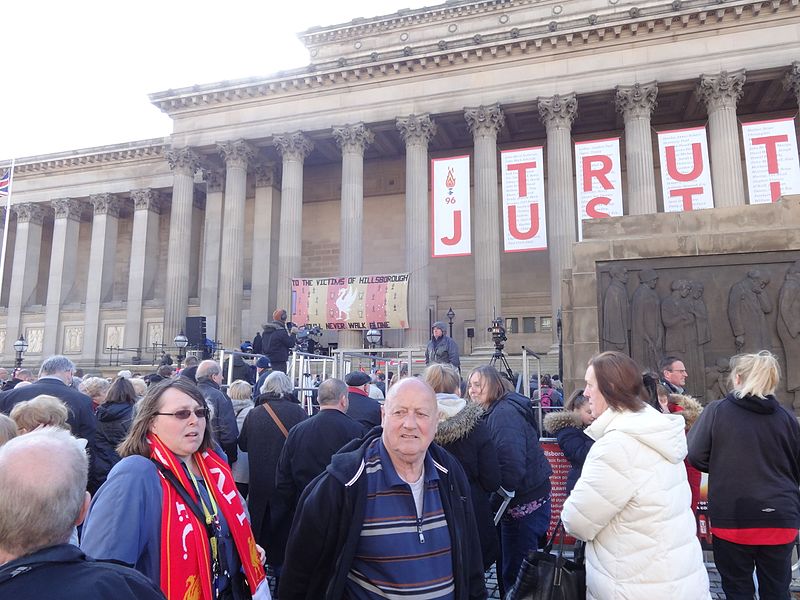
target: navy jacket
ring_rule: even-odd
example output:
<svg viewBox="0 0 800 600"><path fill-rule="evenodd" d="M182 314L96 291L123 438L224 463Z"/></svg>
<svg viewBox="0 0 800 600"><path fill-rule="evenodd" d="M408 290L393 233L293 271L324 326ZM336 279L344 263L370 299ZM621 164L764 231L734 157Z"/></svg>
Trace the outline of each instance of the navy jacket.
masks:
<svg viewBox="0 0 800 600"><path fill-rule="evenodd" d="M359 422L368 430L381 424L381 407L378 401L370 397L362 390L352 387L348 387L348 399L349 405L347 415Z"/></svg>
<svg viewBox="0 0 800 600"><path fill-rule="evenodd" d="M94 484L90 486L90 490L93 494L105 480L115 464L121 460L115 449L127 434L132 423L133 413L133 405L125 403L107 403L99 406L96 413L97 423L95 473Z"/></svg>
<svg viewBox="0 0 800 600"><path fill-rule="evenodd" d="M349 444L333 457L325 472L309 484L301 497L290 535L278 595L281 600L340 600L361 533L366 503L367 487L364 472L364 455L369 444L383 433L377 426L364 437ZM434 443L428 449L429 456L442 467L439 473L439 491L450 534L455 588L453 600L482 600L487 597L481 561L480 548L467 479L458 461Z"/></svg>
<svg viewBox="0 0 800 600"><path fill-rule="evenodd" d="M732 393L725 398L709 404L689 431L688 438L688 460L698 470L709 473L709 516L712 524L721 528L800 528L800 424L772 395L765 398L750 396L738 398Z"/></svg>
<svg viewBox="0 0 800 600"><path fill-rule="evenodd" d="M552 470L539 443L539 435L536 427L530 400L514 392L507 392L486 409L485 418L491 432L497 451L500 467L501 482L504 489L517 492L511 504L512 507L524 504L548 495L550 491L550 477Z"/></svg>
<svg viewBox="0 0 800 600"><path fill-rule="evenodd" d="M137 571L114 563L98 561L88 557L75 545L62 544L43 549L0 566L0 598L19 600L71 600L75 598L91 598L95 600L164 600L164 596L156 584Z"/></svg>
<svg viewBox="0 0 800 600"><path fill-rule="evenodd" d="M566 495L570 494L581 474L584 463L594 440L584 433L584 429L579 416L571 411L556 411L547 414L544 419L544 429L556 436L559 446L571 465L566 481Z"/></svg>
<svg viewBox="0 0 800 600"><path fill-rule="evenodd" d="M202 377L197 381L197 386L212 410L213 416L210 423L215 440L219 443L226 455L229 464L236 462L238 455L237 445L238 429L237 423L231 400L223 393L218 385L207 377Z"/></svg>

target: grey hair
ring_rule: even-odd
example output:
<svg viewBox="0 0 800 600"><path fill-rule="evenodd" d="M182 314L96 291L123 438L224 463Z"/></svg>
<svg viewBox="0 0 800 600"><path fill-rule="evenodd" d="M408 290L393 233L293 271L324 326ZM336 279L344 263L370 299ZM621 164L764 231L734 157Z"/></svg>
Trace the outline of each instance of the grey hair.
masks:
<svg viewBox="0 0 800 600"><path fill-rule="evenodd" d="M88 473L88 458L81 444L64 429L46 427L12 439L0 448L0 550L16 557L26 555L44 548L68 542L84 503Z"/></svg>
<svg viewBox="0 0 800 600"><path fill-rule="evenodd" d="M293 391L293 386L290 379L285 373L279 371L275 371L266 377L260 391L263 395L268 393L283 396L290 395Z"/></svg>
<svg viewBox="0 0 800 600"><path fill-rule="evenodd" d="M80 391L92 398L106 394L111 386L110 382L106 379L101 377L89 377L84 379L78 387Z"/></svg>
<svg viewBox="0 0 800 600"><path fill-rule="evenodd" d="M40 368L39 373L39 377L47 376L66 371L75 371L75 364L68 358L62 355L55 355L45 359Z"/></svg>
<svg viewBox="0 0 800 600"><path fill-rule="evenodd" d="M196 373L196 378L209 377L222 373L222 369L218 363L212 360L203 360L198 366Z"/></svg>
<svg viewBox="0 0 800 600"><path fill-rule="evenodd" d="M330 378L320 384L318 390L318 402L320 406L333 405L337 404L341 396L347 396L348 390L346 383L338 379Z"/></svg>

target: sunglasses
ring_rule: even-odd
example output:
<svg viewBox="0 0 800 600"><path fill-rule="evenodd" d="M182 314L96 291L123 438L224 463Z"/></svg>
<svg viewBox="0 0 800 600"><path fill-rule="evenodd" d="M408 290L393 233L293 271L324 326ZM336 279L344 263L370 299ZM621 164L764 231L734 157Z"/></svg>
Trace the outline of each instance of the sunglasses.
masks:
<svg viewBox="0 0 800 600"><path fill-rule="evenodd" d="M180 420L185 420L189 418L193 412L197 418L204 419L208 418L209 409L205 408L198 408L193 410L189 409L182 409L172 413L157 412L156 415L169 416L173 416Z"/></svg>

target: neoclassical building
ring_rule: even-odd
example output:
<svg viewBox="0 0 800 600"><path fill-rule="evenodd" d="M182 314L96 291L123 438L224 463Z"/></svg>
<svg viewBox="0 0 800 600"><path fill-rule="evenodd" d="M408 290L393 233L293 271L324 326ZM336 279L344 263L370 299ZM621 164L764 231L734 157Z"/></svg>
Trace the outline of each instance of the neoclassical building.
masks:
<svg viewBox="0 0 800 600"><path fill-rule="evenodd" d="M14 359L13 341L24 334L32 359L61 351L85 365L107 362L110 348L143 349L172 340L188 316L206 316L209 337L231 348L254 335L276 307L291 307L291 279L409 272L406 327L384 331L384 346L423 346L432 320L445 320L449 307L455 314L453 335L465 353L490 342L487 328L495 314L506 318L511 352L523 345L544 352L554 345L564 269L570 267L581 224L576 203L575 143L619 137L623 214L643 215L665 211L657 133L696 126L706 128L715 208L751 203L740 123L796 116L800 86L800 12L797 0L450 0L446 4L309 30L299 35L311 54L308 66L262 78L204 84L151 94L151 101L174 120L170 137L20 159L15 173L6 264L0 296L0 345L4 365ZM544 251L506 252L503 246L501 151L543 146L547 245ZM431 256L431 159L470 156L471 252L439 259ZM344 347L363 347L363 331L328 332L323 340Z"/></svg>

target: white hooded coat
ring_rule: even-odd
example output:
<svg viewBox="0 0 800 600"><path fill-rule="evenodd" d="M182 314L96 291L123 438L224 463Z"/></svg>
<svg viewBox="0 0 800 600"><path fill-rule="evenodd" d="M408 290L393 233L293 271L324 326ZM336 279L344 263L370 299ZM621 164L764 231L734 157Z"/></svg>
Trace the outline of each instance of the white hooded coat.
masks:
<svg viewBox="0 0 800 600"><path fill-rule="evenodd" d="M677 415L663 415L648 406L639 412L605 410L584 433L596 440L586 459L581 476L565 504L561 515L567 531L576 537L586 541L587 600L705 600L710 598L708 577L696 531L695 518L690 508L691 494L683 461L687 453L684 419Z"/></svg>

